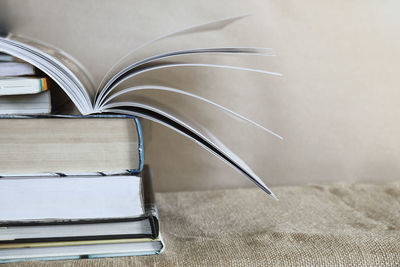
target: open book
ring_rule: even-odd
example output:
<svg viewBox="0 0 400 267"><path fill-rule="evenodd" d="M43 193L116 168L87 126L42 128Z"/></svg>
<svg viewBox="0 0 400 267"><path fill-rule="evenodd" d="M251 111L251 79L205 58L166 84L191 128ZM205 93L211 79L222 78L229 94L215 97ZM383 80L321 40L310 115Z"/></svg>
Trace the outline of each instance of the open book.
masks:
<svg viewBox="0 0 400 267"><path fill-rule="evenodd" d="M42 43L11 34L5 38L0 38L0 51L9 54L25 61L37 67L55 81L70 99L77 109L83 115L104 113L132 115L154 121L171 128L196 142L250 179L254 183L271 196L276 197L243 160L227 148L202 126L190 120L167 104L143 97L135 97L129 94L134 91L153 90L166 91L191 97L217 107L222 111L256 126L280 138L280 136L255 122L248 119L220 105L202 97L179 89L157 84L148 84L121 89L117 86L129 79L135 79L138 75L160 69L186 67L196 67L221 68L262 73L269 75L281 75L274 72L237 66L215 64L211 63L199 63L184 60L185 56L191 55L193 59L198 55L229 54L233 55L246 54L265 56L273 55L270 48L236 47L189 48L184 50L158 52L153 56L141 57L141 50L150 46L163 39L169 38L174 36L221 29L244 16L228 18L186 28L168 34L152 40L138 47L117 62L107 73L97 88L94 84L90 76L83 66L70 56L58 49Z"/></svg>

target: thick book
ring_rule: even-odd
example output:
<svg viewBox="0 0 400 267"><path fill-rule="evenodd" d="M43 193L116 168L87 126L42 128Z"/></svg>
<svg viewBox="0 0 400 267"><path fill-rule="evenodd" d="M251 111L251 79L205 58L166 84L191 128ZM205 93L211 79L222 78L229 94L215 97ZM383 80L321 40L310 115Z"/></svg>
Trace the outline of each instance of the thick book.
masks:
<svg viewBox="0 0 400 267"><path fill-rule="evenodd" d="M51 91L46 91L37 94L15 95L0 95L0 116L7 115L29 115L50 114L52 110L51 97Z"/></svg>
<svg viewBox="0 0 400 267"><path fill-rule="evenodd" d="M0 52L6 53L31 64L49 76L71 100L72 104L81 115L107 113L132 115L157 122L171 128L194 141L218 157L248 178L267 193L274 197L274 195L244 161L225 146L213 135L201 125L188 118L173 106L165 102L133 94L137 92L156 90L186 96L216 107L221 111L262 129L281 139L277 134L255 122L250 120L235 112L214 102L184 90L149 81L140 80L140 85L124 87L126 81L132 82L138 79L139 75L165 69L178 69L183 67L200 68L228 69L234 71L246 71L279 76L280 74L275 72L261 69L198 61L199 56L223 54L229 56L247 55L260 56L270 56L274 54L270 48L238 47L213 47L199 48L198 43L193 47L173 51L164 49L160 46L154 47L154 44L175 36L186 34L194 34L209 31L219 30L243 17L244 16L228 18L181 29L159 37L152 40L135 49L118 61L105 75L99 85L95 86L89 73L80 63L64 52L50 45L19 36L10 34L4 38L0 37ZM153 55L144 53L144 49L150 49L154 48Z"/></svg>
<svg viewBox="0 0 400 267"><path fill-rule="evenodd" d="M20 177L4 178L0 179L0 208L2 212L0 219L0 262L8 262L28 260L43 260L106 257L134 255L160 254L164 246L159 230L158 214L155 202L151 171L149 167L145 166L142 173L137 175L85 176L66 176L56 179L54 177L38 176L28 178Z"/></svg>
<svg viewBox="0 0 400 267"><path fill-rule="evenodd" d="M0 115L7 115L11 114L16 115L50 114L52 110L51 94L48 90L48 78L36 77L3 77L1 76L14 75L24 75L33 74L35 68L30 64L18 62L0 62Z"/></svg>
<svg viewBox="0 0 400 267"><path fill-rule="evenodd" d="M77 175L94 174L98 173L107 175L112 174L137 173L141 171L143 164L143 139L141 127L138 119L129 115L103 115L74 116L58 115L26 116L14 116L0 117L0 177L17 176L29 174L35 175L40 174L50 176Z"/></svg>
<svg viewBox="0 0 400 267"><path fill-rule="evenodd" d="M0 61L0 77L11 76L17 76L32 75L36 74L34 66L28 63L20 62L1 62L1 59Z"/></svg>

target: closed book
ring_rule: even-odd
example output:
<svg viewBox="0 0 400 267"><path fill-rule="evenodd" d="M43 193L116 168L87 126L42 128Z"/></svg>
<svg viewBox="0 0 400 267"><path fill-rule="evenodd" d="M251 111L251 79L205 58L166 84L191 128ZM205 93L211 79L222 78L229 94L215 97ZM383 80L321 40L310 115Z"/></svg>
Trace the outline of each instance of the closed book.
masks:
<svg viewBox="0 0 400 267"><path fill-rule="evenodd" d="M155 254L161 252L164 247L159 231L158 216L151 179L151 171L146 165L142 173L137 175L83 176L65 176L61 178L38 176L28 178L18 177L0 179L0 207L3 212L0 215L0 262L7 262L29 260L47 260L64 258L77 258Z"/></svg>
<svg viewBox="0 0 400 267"><path fill-rule="evenodd" d="M0 176L19 176L29 174L44 174L52 176L100 173L106 174L135 173L140 172L143 164L143 143L140 124L136 118L131 116L97 115L90 116L15 116L1 117L0 122Z"/></svg>
<svg viewBox="0 0 400 267"><path fill-rule="evenodd" d="M0 95L15 95L36 94L48 90L48 82L47 78L33 77L4 77L0 79Z"/></svg>
<svg viewBox="0 0 400 267"><path fill-rule="evenodd" d="M19 76L28 75L32 75L36 74L34 66L28 63L22 62L0 62L0 77L5 76Z"/></svg>
<svg viewBox="0 0 400 267"><path fill-rule="evenodd" d="M45 91L39 94L14 95L5 95L0 96L0 115L29 115L50 114L52 110L51 95L50 91Z"/></svg>

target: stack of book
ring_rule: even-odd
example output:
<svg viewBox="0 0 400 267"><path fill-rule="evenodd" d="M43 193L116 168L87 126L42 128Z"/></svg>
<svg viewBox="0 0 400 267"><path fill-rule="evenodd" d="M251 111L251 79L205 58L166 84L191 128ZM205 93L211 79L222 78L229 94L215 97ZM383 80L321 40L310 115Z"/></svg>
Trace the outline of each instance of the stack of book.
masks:
<svg viewBox="0 0 400 267"><path fill-rule="evenodd" d="M32 65L26 62L20 60L7 54L0 53L0 114L47 114L51 112L51 102L49 86L49 78Z"/></svg>
<svg viewBox="0 0 400 267"><path fill-rule="evenodd" d="M54 112L52 102L60 103L60 87L43 72L31 64L8 54L0 53L0 263L30 260L45 260L108 257L158 254L165 248L159 231L158 214L153 191L151 169L143 164L143 138L139 120L131 115L104 114L88 115L73 115Z"/></svg>
<svg viewBox="0 0 400 267"><path fill-rule="evenodd" d="M238 47L214 47L200 48L194 39L193 46L177 50L166 50L159 45L152 55L138 51L151 47L153 43L178 35L190 34L191 38L197 33L221 29L243 17L233 17L184 28L156 38L133 50L113 65L98 85L94 84L90 74L80 63L60 49L17 35L0 36L0 77L0 145L0 261L13 261L31 259L48 259L152 254L161 252L163 248L148 167L143 168L143 152L141 128L136 117L162 124L190 139L238 171L271 196L276 197L251 168L237 155L230 150L202 125L189 118L173 104L135 92L149 92L156 90L197 101L214 107L223 113L257 127L279 138L278 134L243 116L210 100L190 92L153 81L138 80L137 76L145 73L185 67L237 70L280 76L276 72L244 66L226 65L212 61L200 55L218 55L235 56L242 55L269 56L274 54L270 48ZM123 87L125 81L129 81L137 86Z"/></svg>
<svg viewBox="0 0 400 267"><path fill-rule="evenodd" d="M47 117L40 116L33 118L1 118L0 123L8 126L0 128L0 262L9 262L25 260L40 260L86 258L157 254L163 250L163 243L160 235L157 211L154 199L151 170L147 165L143 166L143 144L140 125L136 118L124 116L60 117L55 116ZM115 134L110 135L109 130L116 130Z"/></svg>
<svg viewBox="0 0 400 267"><path fill-rule="evenodd" d="M164 246L159 230L158 214L153 191L151 170L148 165L143 166L143 139L139 119L130 115L78 115L58 114L52 110L53 94L60 97L57 91L61 88L46 75L33 65L5 53L0 53L0 263L30 260L45 260L108 257L157 254L163 250Z"/></svg>

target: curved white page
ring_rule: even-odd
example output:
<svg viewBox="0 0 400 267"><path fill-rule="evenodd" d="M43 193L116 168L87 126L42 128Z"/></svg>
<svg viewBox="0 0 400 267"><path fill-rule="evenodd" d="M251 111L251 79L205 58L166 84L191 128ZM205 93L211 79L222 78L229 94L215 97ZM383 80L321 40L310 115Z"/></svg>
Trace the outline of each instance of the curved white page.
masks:
<svg viewBox="0 0 400 267"><path fill-rule="evenodd" d="M163 86L153 85L145 85L141 86L137 86L121 90L109 97L104 101L103 106L104 106L112 100L117 97L128 93L143 90L154 90L165 91L183 95L191 97L207 103L212 105L220 109L225 112L229 115L235 118L249 123L271 134L280 139L284 139L281 136L271 130L266 128L258 123L247 118L225 107L207 99L197 95L175 88ZM102 107L100 107L100 111L102 111Z"/></svg>
<svg viewBox="0 0 400 267"><path fill-rule="evenodd" d="M112 88L109 89L107 93L112 90L121 83L138 75L148 72L161 69L175 68L186 67L201 67L210 68L227 69L252 72L278 76L282 76L282 74L275 72L265 70L249 68L237 66L225 65L214 64L198 63L184 63L158 62L155 64L150 64L148 67L147 65L142 68L134 69L128 73L125 74L119 81L114 84Z"/></svg>
<svg viewBox="0 0 400 267"><path fill-rule="evenodd" d="M75 79L77 79L85 89L93 91L94 89L94 81L90 73L80 62L70 55L64 51L47 43L40 41L32 39L31 37L27 38L20 35L16 35L12 34L5 39L21 44L42 54L49 58L54 62L63 67L63 71L67 72Z"/></svg>
<svg viewBox="0 0 400 267"><path fill-rule="evenodd" d="M108 87L108 83L113 82L113 77L118 77L125 72L124 62L128 62L128 66L131 65L131 62L136 62L138 61L136 52L141 49L145 48L158 41L175 36L194 33L219 30L227 26L236 21L248 16L249 15L243 15L239 16L235 16L208 22L195 25L188 27L183 28L160 36L149 41L137 47L132 50L126 55L117 61L104 76L100 83L96 93L96 98L101 89L105 87Z"/></svg>
<svg viewBox="0 0 400 267"><path fill-rule="evenodd" d="M222 55L220 54L241 55L246 55L269 56L274 56L272 49L268 48L240 47L216 47L214 48L199 48L184 50L179 50L160 54L146 58L130 65L123 70L118 76L114 76L101 91L96 99L95 104L95 109L99 107L106 97L121 83L131 78L136 75L135 73L141 70L143 65L154 62L167 59L191 55L207 54Z"/></svg>
<svg viewBox="0 0 400 267"><path fill-rule="evenodd" d="M197 123L187 118L183 115L160 103L159 103L152 99L141 97L139 101L110 103L110 104L104 106L104 112L128 114L152 120L168 127L188 137L224 161L232 167L247 177L264 191L273 197L277 198L272 192L263 182L251 169L251 168L234 153L226 147L213 135Z"/></svg>
<svg viewBox="0 0 400 267"><path fill-rule="evenodd" d="M88 114L93 111L92 102L87 90L93 89L93 85L86 71L70 57L69 57L59 50L35 42L21 37L14 36L12 39L8 38L0 38L0 51L4 52L21 59L35 66L44 72L58 84L72 100L82 114Z"/></svg>

